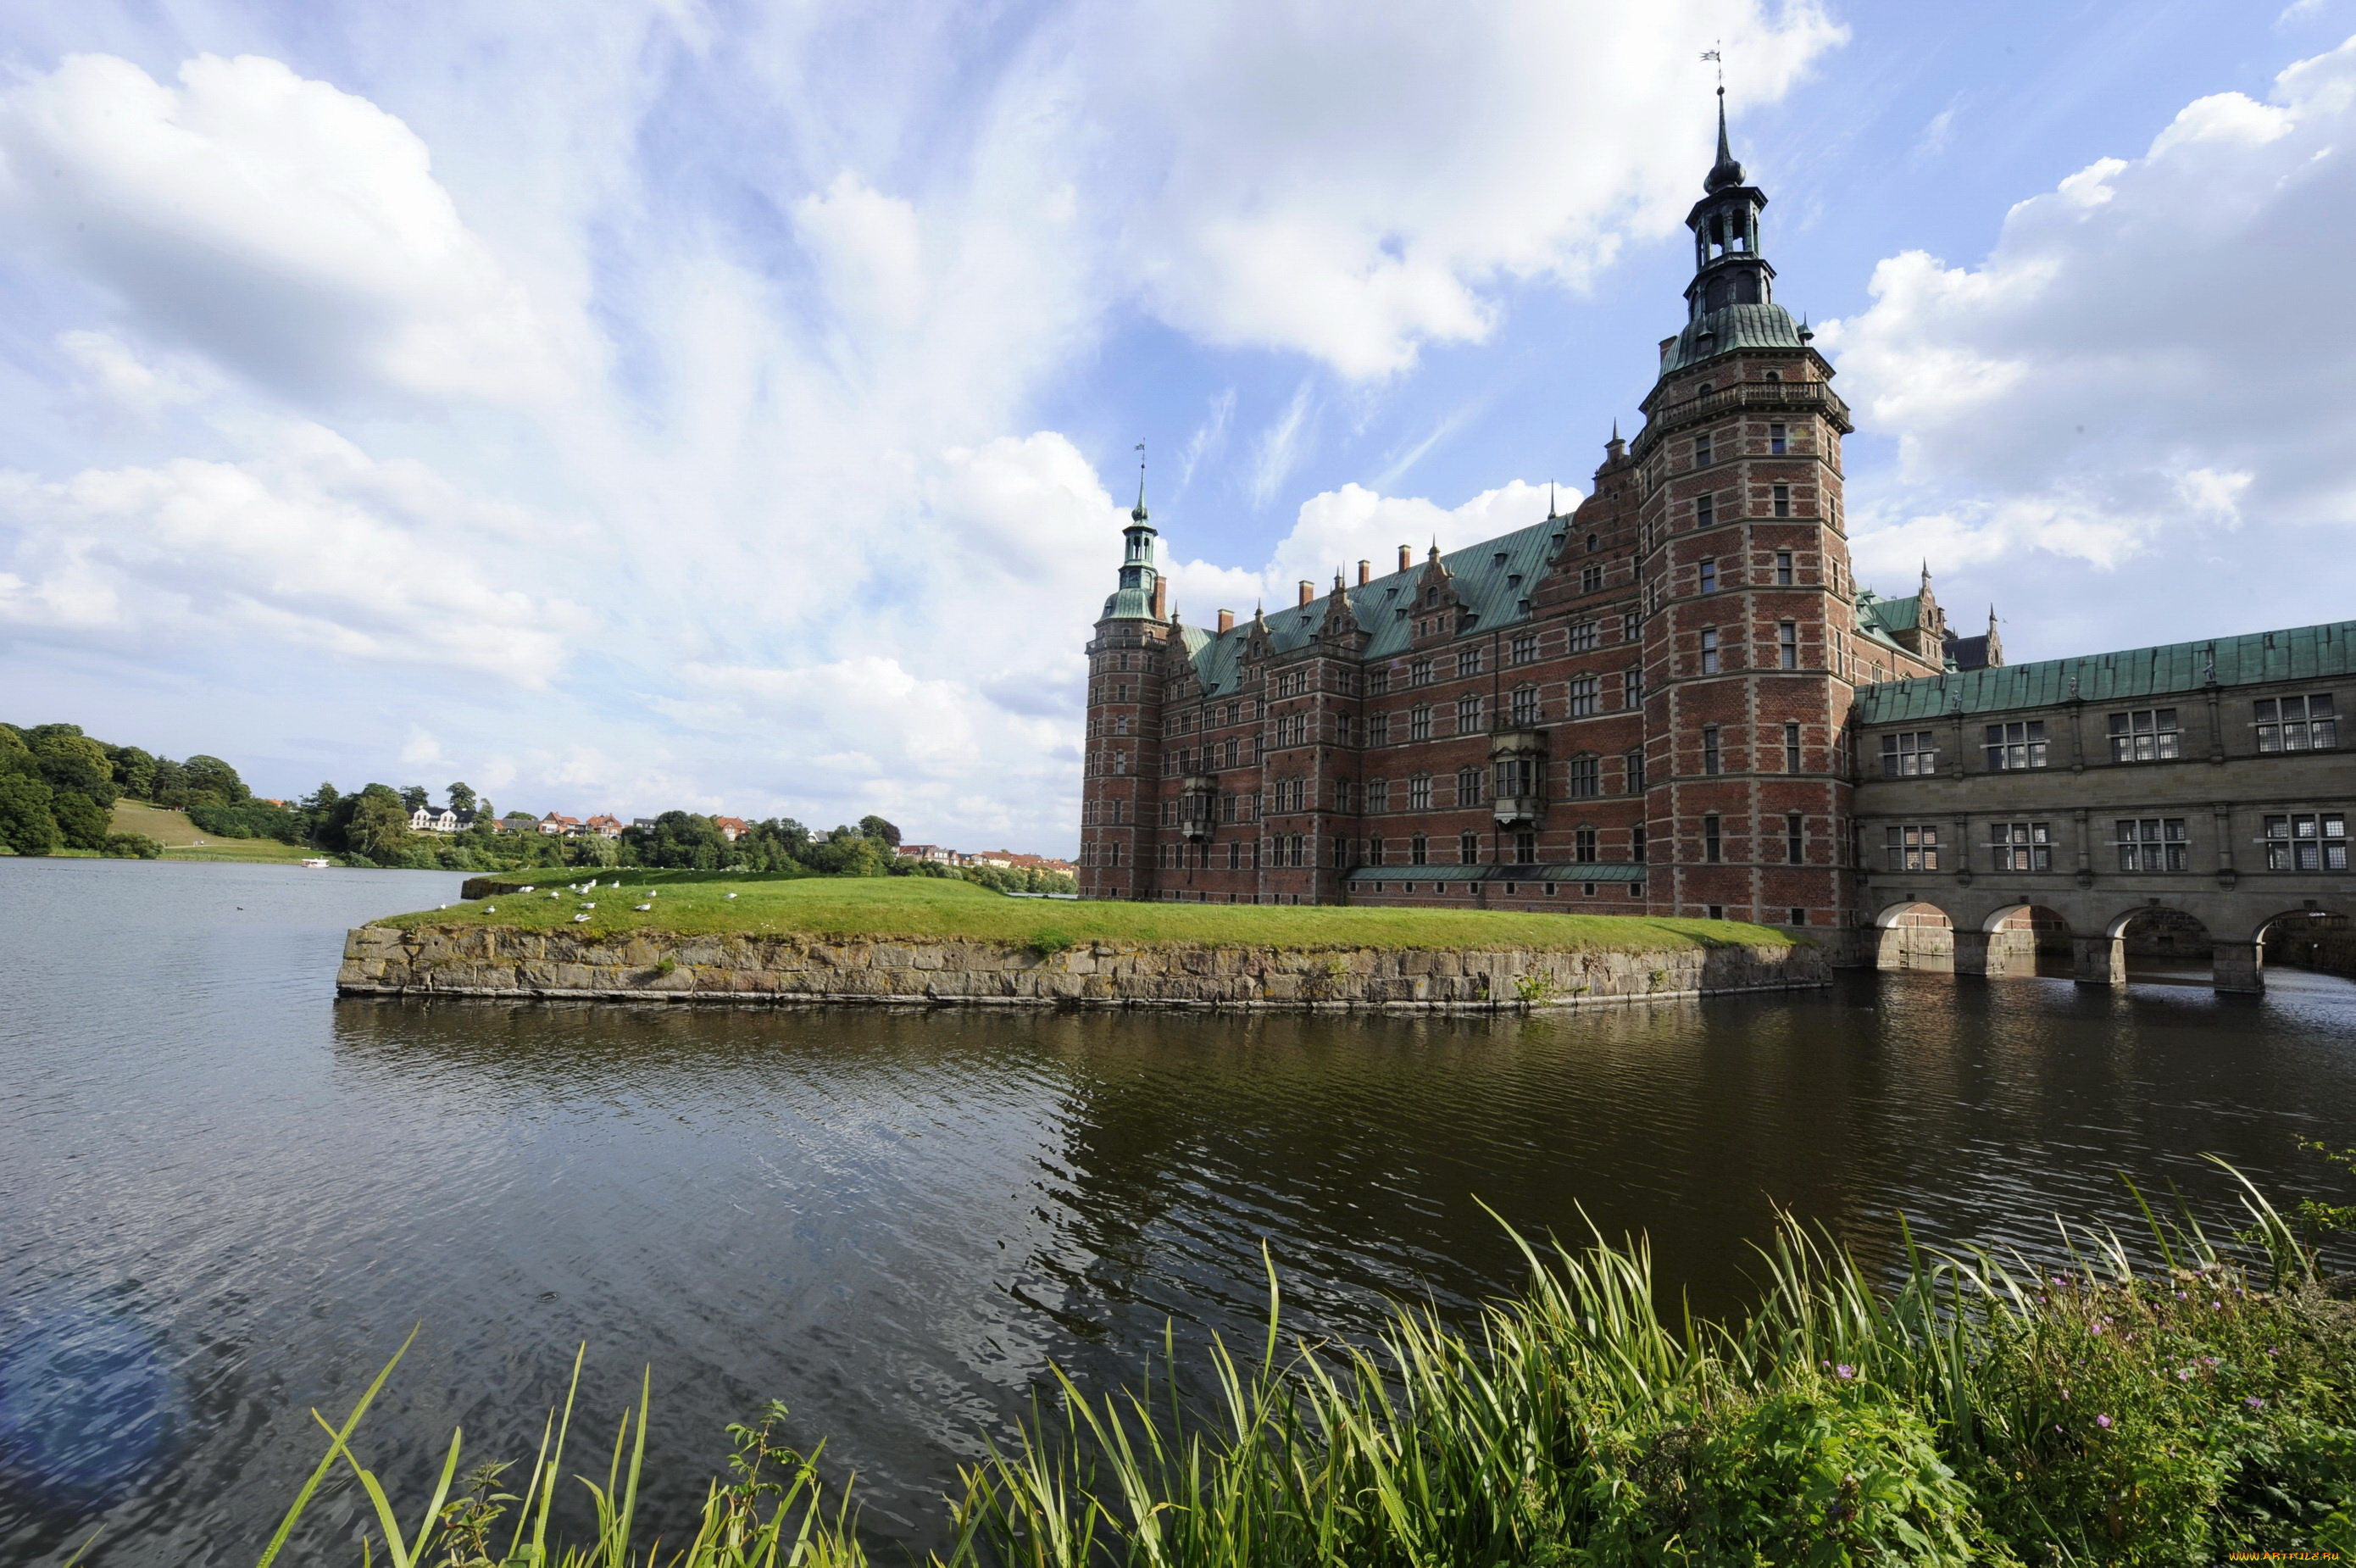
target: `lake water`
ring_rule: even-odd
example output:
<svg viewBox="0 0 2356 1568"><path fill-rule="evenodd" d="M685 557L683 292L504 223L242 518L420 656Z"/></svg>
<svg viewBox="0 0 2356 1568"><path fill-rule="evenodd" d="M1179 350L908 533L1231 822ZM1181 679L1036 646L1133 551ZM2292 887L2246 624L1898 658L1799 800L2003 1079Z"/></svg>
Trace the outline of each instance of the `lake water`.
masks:
<svg viewBox="0 0 2356 1568"><path fill-rule="evenodd" d="M359 1444L364 1459L420 1494L454 1423L476 1457L528 1457L577 1343L591 1348L583 1411L605 1434L651 1364L656 1411L646 1521L678 1519L725 1456L722 1424L783 1398L795 1440L858 1472L867 1529L881 1541L931 1544L953 1468L1022 1409L1051 1359L1099 1383L1126 1377L1174 1318L1183 1345L1215 1331L1249 1341L1264 1306L1263 1241L1283 1273L1291 1323L1301 1330L1363 1331L1384 1293L1434 1298L1450 1311L1516 1284L1515 1253L1483 1205L1528 1231L1648 1230L1663 1277L1708 1308L1736 1303L1776 1204L1828 1222L1871 1259L1890 1257L1901 1211L1931 1240L2048 1244L2053 1213L2131 1219L2118 1170L2219 1205L2225 1190L2204 1149L2293 1187L2319 1177L2290 1141L2356 1127L2356 984L2277 971L2263 1001L2164 983L2094 992L2060 981L1852 975L1827 993L1500 1020L677 1010L336 1000L331 983L346 927L457 897L455 875L203 865L0 860L0 1562L55 1563L102 1521L98 1564L250 1563L323 1444L307 1408L341 1414L413 1325L423 1331ZM316 1511L327 1534L357 1526L357 1495L343 1484Z"/></svg>

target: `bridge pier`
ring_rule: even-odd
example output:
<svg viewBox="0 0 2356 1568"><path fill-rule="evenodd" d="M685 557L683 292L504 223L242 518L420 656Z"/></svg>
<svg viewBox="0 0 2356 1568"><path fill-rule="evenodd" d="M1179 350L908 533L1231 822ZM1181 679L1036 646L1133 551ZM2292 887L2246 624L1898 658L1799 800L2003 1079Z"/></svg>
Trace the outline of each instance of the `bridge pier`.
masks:
<svg viewBox="0 0 2356 1568"><path fill-rule="evenodd" d="M2125 942L2122 937L2072 937L2074 978L2079 983L2116 986L2126 984Z"/></svg>
<svg viewBox="0 0 2356 1568"><path fill-rule="evenodd" d="M2263 950L2261 942L2212 940L2212 962L2213 988L2217 993L2260 993L2264 991Z"/></svg>
<svg viewBox="0 0 2356 1568"><path fill-rule="evenodd" d="M1991 932L1959 929L1953 932L1953 970L1958 975L1986 975L2004 973L2002 954L1991 952Z"/></svg>

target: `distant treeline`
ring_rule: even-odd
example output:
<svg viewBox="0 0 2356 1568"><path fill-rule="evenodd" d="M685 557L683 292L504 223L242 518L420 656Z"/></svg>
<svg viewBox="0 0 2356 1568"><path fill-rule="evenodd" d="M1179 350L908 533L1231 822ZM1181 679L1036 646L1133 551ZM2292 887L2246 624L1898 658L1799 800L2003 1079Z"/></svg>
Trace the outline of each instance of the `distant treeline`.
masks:
<svg viewBox="0 0 2356 1568"><path fill-rule="evenodd" d="M74 725L52 724L23 728L0 722L0 842L19 854L46 855L63 847L152 857L162 850L153 838L109 832L110 812L120 797L184 811L194 826L220 839L269 839L305 847L360 865L497 872L541 866L641 866L838 875L911 875L957 877L1014 892L1070 892L1073 879L1051 873L984 867L952 868L895 857L901 830L877 814L820 832L786 817L753 822L732 842L712 817L674 811L623 831L620 839L542 833L531 813L512 811L501 819L491 803L461 780L446 787L450 809L471 823L456 833L412 832L412 813L432 804L426 789L372 783L348 794L330 782L289 805L255 798L230 764L203 754L180 761L92 739Z"/></svg>

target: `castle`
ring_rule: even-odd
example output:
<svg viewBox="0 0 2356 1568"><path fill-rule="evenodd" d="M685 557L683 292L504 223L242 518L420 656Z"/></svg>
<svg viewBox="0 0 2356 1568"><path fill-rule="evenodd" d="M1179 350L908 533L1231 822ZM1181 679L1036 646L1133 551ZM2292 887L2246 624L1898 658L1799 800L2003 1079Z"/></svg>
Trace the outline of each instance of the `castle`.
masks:
<svg viewBox="0 0 2356 1568"><path fill-rule="evenodd" d="M1141 485L1118 579L1090 640L1080 886L1084 897L1240 903L1408 905L1720 917L1806 928L1844 959L2001 972L2062 943L2084 979L2120 980L2132 921L2155 908L2198 927L2225 989L2254 989L2267 925L2348 912L2344 816L2356 779L2338 755L2331 682L2349 676L2351 623L2007 669L1992 607L1984 637L1951 632L1926 569L1914 596L1882 599L1853 579L1845 534L1841 442L1854 426L1810 332L1778 304L1761 240L1766 197L1730 154L1721 98L1717 159L1689 215L1696 269L1633 442L1613 435L1577 510L1464 549L1357 571L1277 612L1186 625L1169 604Z"/></svg>

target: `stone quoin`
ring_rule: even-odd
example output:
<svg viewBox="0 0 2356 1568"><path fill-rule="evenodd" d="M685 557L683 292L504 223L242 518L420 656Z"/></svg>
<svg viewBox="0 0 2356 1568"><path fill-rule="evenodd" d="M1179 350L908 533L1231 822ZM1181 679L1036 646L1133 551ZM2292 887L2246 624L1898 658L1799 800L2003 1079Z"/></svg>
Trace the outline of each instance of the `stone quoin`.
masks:
<svg viewBox="0 0 2356 1568"><path fill-rule="evenodd" d="M1089 641L1079 890L1087 898L1584 910L1734 918L1808 928L1842 961L1999 972L2065 946L2081 979L2117 983L2129 950L2211 958L2221 989L2256 990L2265 936L2342 922L2356 902L2345 856L2356 769L2336 741L2356 622L2006 668L1993 606L1984 636L1951 631L1925 564L1916 594L1884 599L1853 577L1845 531L1841 443L1854 426L1809 330L1779 304L1761 237L1766 198L1731 154L1720 100L1718 158L1691 212L1696 269L1632 442L1613 429L1589 494L1574 510L1452 553L1400 546L1395 570L1301 582L1296 604L1193 625L1170 603L1141 480L1117 580Z"/></svg>

